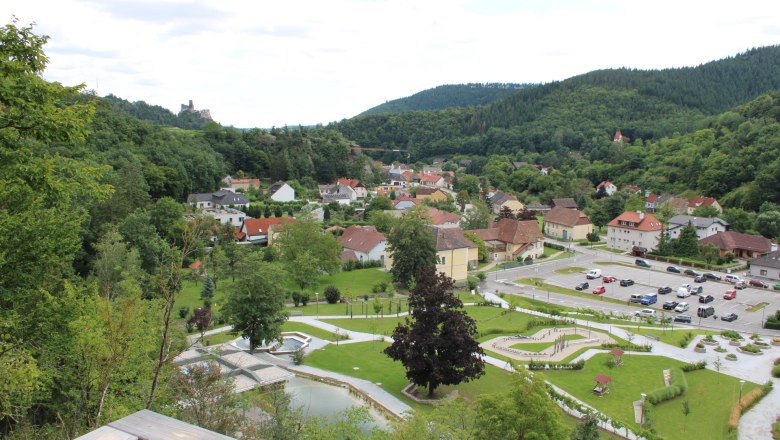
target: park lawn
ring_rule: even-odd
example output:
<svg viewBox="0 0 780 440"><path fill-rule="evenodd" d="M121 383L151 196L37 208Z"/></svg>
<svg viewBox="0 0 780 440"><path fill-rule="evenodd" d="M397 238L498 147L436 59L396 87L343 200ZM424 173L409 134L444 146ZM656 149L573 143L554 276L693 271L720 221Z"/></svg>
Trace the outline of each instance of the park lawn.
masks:
<svg viewBox="0 0 780 440"><path fill-rule="evenodd" d="M304 323L291 321L288 321L283 324L282 329L283 332L300 332L321 339L334 342L336 341L337 337L335 333ZM337 338L344 340L346 336L342 335Z"/></svg>
<svg viewBox="0 0 780 440"><path fill-rule="evenodd" d="M179 309L182 307L189 307L189 315L190 317L195 309L203 306L203 301L200 297L203 285L203 281L198 281L196 286L196 282L185 277L182 281L182 289L178 294L175 303L173 312L176 319L183 323L184 319L179 318ZM220 306L226 302L230 288L233 283L232 278L227 278L218 280L218 287L212 300L212 309L215 313L219 311Z"/></svg>
<svg viewBox="0 0 780 440"><path fill-rule="evenodd" d="M217 345L232 341L241 336L237 333L235 333L231 330L226 330L226 331L214 334L204 336L201 341L203 346L208 346Z"/></svg>
<svg viewBox="0 0 780 440"><path fill-rule="evenodd" d="M340 303L330 304L325 301L322 293L319 294L319 304L315 301L317 297L310 293L310 302L305 306L294 307L293 305L288 305L288 312L295 311L298 316L367 316L369 317L378 315L374 312L374 298L370 297L367 302L362 298L358 299L354 299L349 303ZM392 298L380 297L379 301L382 306L382 311L378 316L394 316L398 311L403 312L408 312L408 302L405 297L395 296Z"/></svg>
<svg viewBox="0 0 780 440"><path fill-rule="evenodd" d="M684 363L673 359L657 356L623 355L623 366L610 369L605 365L611 355L599 353L587 361L585 367L578 371L545 371L546 379L590 405L636 430L638 426L634 421L632 402L640 398L640 393L648 393L663 386L662 369L681 367ZM739 379L706 369L685 373L689 388L685 394L655 406L653 412L656 428L660 436L667 439L686 439L694 435L698 438L725 438L731 406L738 399ZM603 397L596 397L592 391L595 384L593 378L599 374L606 374L612 377L609 394ZM687 430L683 430L686 423L681 407L685 400L689 401L691 410L687 422ZM743 388L743 394L759 386L748 381Z"/></svg>
<svg viewBox="0 0 780 440"><path fill-rule="evenodd" d="M341 295L353 298L364 295L373 295L372 290L373 286L381 282L391 284L392 278L390 273L376 268L370 268L366 269L360 269L344 272L339 272L334 274L321 277L318 281L317 289L322 299L325 287L329 285L333 285L340 289Z"/></svg>
<svg viewBox="0 0 780 440"><path fill-rule="evenodd" d="M692 329L676 329L678 330L645 327L637 329L636 327L626 326L625 329L639 335L646 335L651 334L658 337L661 342L678 347L683 338L690 332L695 336L698 335L716 335L720 332L706 330Z"/></svg>
<svg viewBox="0 0 780 440"><path fill-rule="evenodd" d="M359 318L347 318L321 319L321 321L351 331L361 332L373 334L379 334L387 336L391 336L397 325L405 322L406 317L393 317L383 318L379 317Z"/></svg>
<svg viewBox="0 0 780 440"><path fill-rule="evenodd" d="M523 342L512 345L511 348L515 348L520 350L527 351L539 352L544 350L555 345L555 341L549 341L547 342L531 343L527 342ZM566 335L566 340L570 340L585 339L585 336L577 334L572 335Z"/></svg>
<svg viewBox="0 0 780 440"><path fill-rule="evenodd" d="M417 404L403 395L400 391L409 384L409 380L405 377L405 371L401 363L392 360L382 352L390 344L380 341L335 345L331 344L308 355L304 363L311 366L370 381L378 384L388 392L397 397L417 410L428 412L433 410L433 406ZM437 392L447 392L454 388L458 390L461 397L472 400L480 395L498 392L506 390L512 374L486 364L486 374L476 380L452 387L448 386L441 386Z"/></svg>

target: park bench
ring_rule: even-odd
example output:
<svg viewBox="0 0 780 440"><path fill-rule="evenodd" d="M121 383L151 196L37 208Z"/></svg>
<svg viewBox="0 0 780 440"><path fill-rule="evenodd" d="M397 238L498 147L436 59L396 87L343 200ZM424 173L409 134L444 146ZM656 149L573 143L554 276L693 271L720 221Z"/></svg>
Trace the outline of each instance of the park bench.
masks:
<svg viewBox="0 0 780 440"><path fill-rule="evenodd" d="M655 341L660 341L660 338L657 336L653 334L647 334L646 337Z"/></svg>
<svg viewBox="0 0 780 440"><path fill-rule="evenodd" d="M300 310L293 310L289 312L290 314L290 316L302 316L303 314L304 313Z"/></svg>

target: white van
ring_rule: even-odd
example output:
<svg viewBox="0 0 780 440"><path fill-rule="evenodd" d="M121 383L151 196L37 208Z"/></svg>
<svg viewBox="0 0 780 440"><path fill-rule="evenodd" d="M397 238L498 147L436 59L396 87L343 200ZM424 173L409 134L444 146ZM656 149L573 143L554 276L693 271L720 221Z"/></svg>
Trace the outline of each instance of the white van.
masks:
<svg viewBox="0 0 780 440"><path fill-rule="evenodd" d="M641 303L643 295L644 294L632 294L629 301L632 303Z"/></svg>
<svg viewBox="0 0 780 440"><path fill-rule="evenodd" d="M587 272L586 277L588 279L593 279L600 278L602 275L602 271L599 269L592 269Z"/></svg>
<svg viewBox="0 0 780 440"><path fill-rule="evenodd" d="M729 275L725 275L724 279L726 282L735 283L742 281L740 277L736 276L737 275L727 274Z"/></svg>
<svg viewBox="0 0 780 440"><path fill-rule="evenodd" d="M691 294L691 293L688 286L684 285L678 288L676 296L679 298L686 298L692 295Z"/></svg>

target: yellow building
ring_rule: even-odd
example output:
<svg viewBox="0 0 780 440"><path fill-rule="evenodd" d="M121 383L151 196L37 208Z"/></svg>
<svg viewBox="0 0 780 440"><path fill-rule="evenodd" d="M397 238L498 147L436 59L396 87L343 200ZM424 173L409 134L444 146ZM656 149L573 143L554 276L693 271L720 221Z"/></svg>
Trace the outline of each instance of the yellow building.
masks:
<svg viewBox="0 0 780 440"><path fill-rule="evenodd" d="M447 201L448 197L446 193L440 189L436 188L417 187L416 192L416 199L428 199L434 201Z"/></svg>
<svg viewBox="0 0 780 440"><path fill-rule="evenodd" d="M518 199L515 195L511 195L501 191L495 191L490 198L494 214L499 214L502 209L508 209L512 211L512 213L517 214L525 209L525 205L521 202Z"/></svg>
<svg viewBox="0 0 780 440"><path fill-rule="evenodd" d="M593 225L585 213L575 209L559 207L555 207L545 214L543 222L545 235L566 241L571 240L585 240L588 233L593 232Z"/></svg>
<svg viewBox="0 0 780 440"><path fill-rule="evenodd" d="M443 228L429 227L430 232L435 235L436 243L435 248L437 252L436 269L437 273L443 273L457 282L465 281L467 279L469 267L475 267L478 259L478 249L476 244L466 238L460 228ZM389 254L385 260L385 266L387 270L391 270L393 264L392 254Z"/></svg>

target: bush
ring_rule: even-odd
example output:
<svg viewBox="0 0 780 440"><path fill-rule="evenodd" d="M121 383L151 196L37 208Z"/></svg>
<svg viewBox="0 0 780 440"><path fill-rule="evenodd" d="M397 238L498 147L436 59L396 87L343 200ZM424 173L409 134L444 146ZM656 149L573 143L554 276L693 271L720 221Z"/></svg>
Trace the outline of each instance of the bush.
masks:
<svg viewBox="0 0 780 440"><path fill-rule="evenodd" d="M526 330L530 330L536 327L551 327L569 325L573 324L573 322L569 320L553 319L547 319L545 320L532 320L528 322L526 326Z"/></svg>
<svg viewBox="0 0 780 440"><path fill-rule="evenodd" d="M555 362L533 361L529 361L528 366L528 370L582 370L585 365L585 360L582 359L578 361L573 363L559 363Z"/></svg>
<svg viewBox="0 0 780 440"><path fill-rule="evenodd" d="M631 343L622 344L618 343L605 343L601 344L601 348L608 349L619 348L625 351L644 352L652 352L652 345L650 344L639 345Z"/></svg>
<svg viewBox="0 0 780 440"><path fill-rule="evenodd" d="M183 319L186 318L189 313L190 309L190 307L188 306L183 306L179 308L179 317Z"/></svg>
<svg viewBox="0 0 780 440"><path fill-rule="evenodd" d="M301 293L300 296L300 300L302 305L305 306L307 305L310 299L310 297L308 293Z"/></svg>
<svg viewBox="0 0 780 440"><path fill-rule="evenodd" d="M651 392L647 396L647 400L651 403L655 405L678 396L686 392L688 388L687 381L682 370L678 368L671 368L670 373L671 377L669 386L661 388Z"/></svg>
<svg viewBox="0 0 780 440"><path fill-rule="evenodd" d="M771 372L772 376L776 378L780 378L780 365L776 365L772 368Z"/></svg>
<svg viewBox="0 0 780 440"><path fill-rule="evenodd" d="M295 307L297 307L300 305L301 301L301 296L300 292L294 291L296 292L292 292L291 296Z"/></svg>
<svg viewBox="0 0 780 440"><path fill-rule="evenodd" d="M693 333L691 332L687 332L683 337L683 338L679 343L678 345L682 348L686 348L694 337Z"/></svg>
<svg viewBox="0 0 780 440"><path fill-rule="evenodd" d="M340 291L336 286L332 285L328 285L324 290L324 294L326 299L329 304L337 304L341 296Z"/></svg>
<svg viewBox="0 0 780 440"><path fill-rule="evenodd" d="M388 287L388 283L384 281L383 281L376 284L372 287L372 292L375 293L382 293L386 292Z"/></svg>
<svg viewBox="0 0 780 440"><path fill-rule="evenodd" d="M483 272L481 271L476 274L477 278L481 281L484 281L486 278L486 274Z"/></svg>
<svg viewBox="0 0 780 440"><path fill-rule="evenodd" d="M736 354L732 353L730 353L726 355L726 358L731 359L737 359L737 358Z"/></svg>
<svg viewBox="0 0 780 440"><path fill-rule="evenodd" d="M743 339L741 335L737 332L733 330L726 330L719 333L724 337L730 339Z"/></svg>
<svg viewBox="0 0 780 440"><path fill-rule="evenodd" d="M303 348L298 348L300 349L295 350L292 355L292 360L295 365L302 365L305 359L305 354Z"/></svg>
<svg viewBox="0 0 780 440"><path fill-rule="evenodd" d="M752 344L747 344L739 348L743 351L751 353L760 353L761 351L758 347Z"/></svg>
<svg viewBox="0 0 780 440"><path fill-rule="evenodd" d="M705 361L701 361L693 364L687 364L681 367L682 371L687 372L698 370L706 368L707 362Z"/></svg>
<svg viewBox="0 0 780 440"><path fill-rule="evenodd" d="M700 342L696 344L695 347L701 349L705 348L704 344Z"/></svg>
<svg viewBox="0 0 780 440"><path fill-rule="evenodd" d="M476 289L479 284L479 279L475 277L469 276L467 280L469 289L472 290Z"/></svg>

